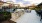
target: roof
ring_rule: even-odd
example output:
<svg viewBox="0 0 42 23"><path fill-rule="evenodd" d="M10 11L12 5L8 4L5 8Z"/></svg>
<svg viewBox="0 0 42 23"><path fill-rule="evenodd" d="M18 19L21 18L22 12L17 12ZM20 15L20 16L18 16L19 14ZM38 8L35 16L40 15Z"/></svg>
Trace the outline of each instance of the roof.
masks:
<svg viewBox="0 0 42 23"><path fill-rule="evenodd" d="M7 2L0 1L0 2L5 3Z"/></svg>

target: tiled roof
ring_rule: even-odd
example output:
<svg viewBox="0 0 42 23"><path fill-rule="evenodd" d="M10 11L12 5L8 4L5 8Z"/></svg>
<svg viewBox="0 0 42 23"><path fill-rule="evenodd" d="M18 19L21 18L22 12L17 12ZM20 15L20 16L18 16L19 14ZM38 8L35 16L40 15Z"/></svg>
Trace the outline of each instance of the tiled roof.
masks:
<svg viewBox="0 0 42 23"><path fill-rule="evenodd" d="M0 2L5 3L7 2L0 1Z"/></svg>

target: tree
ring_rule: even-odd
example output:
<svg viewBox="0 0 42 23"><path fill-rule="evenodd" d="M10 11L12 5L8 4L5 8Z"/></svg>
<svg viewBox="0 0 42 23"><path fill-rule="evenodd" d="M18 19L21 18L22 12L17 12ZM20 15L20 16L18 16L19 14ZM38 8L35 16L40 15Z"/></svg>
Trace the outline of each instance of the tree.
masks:
<svg viewBox="0 0 42 23"><path fill-rule="evenodd" d="M41 10L42 8L42 3L38 4L35 8L35 10Z"/></svg>
<svg viewBox="0 0 42 23"><path fill-rule="evenodd" d="M38 7L42 9L42 2L36 6L38 6Z"/></svg>

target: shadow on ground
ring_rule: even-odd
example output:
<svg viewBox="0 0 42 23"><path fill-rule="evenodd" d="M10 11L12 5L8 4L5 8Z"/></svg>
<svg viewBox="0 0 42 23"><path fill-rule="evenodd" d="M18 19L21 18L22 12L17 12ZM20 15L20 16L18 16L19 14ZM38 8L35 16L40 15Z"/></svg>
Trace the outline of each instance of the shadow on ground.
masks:
<svg viewBox="0 0 42 23"><path fill-rule="evenodd" d="M11 20L7 20L2 22L3 23L17 23Z"/></svg>

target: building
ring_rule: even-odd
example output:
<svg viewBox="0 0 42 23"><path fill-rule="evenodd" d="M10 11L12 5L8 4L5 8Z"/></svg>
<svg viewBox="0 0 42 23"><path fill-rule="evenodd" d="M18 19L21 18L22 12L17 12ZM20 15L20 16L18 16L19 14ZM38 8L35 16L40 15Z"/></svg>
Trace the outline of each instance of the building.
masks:
<svg viewBox="0 0 42 23"><path fill-rule="evenodd" d="M6 4L5 2L2 6L7 6L5 7L13 8L11 7L15 4L13 4L14 2L10 0L6 0Z"/></svg>
<svg viewBox="0 0 42 23"><path fill-rule="evenodd" d="M2 5L7 2L2 2L4 1L0 0L0 9L2 9Z"/></svg>
<svg viewBox="0 0 42 23"><path fill-rule="evenodd" d="M37 6L35 4L31 4L33 5L29 6L29 8L35 8Z"/></svg>
<svg viewBox="0 0 42 23"><path fill-rule="evenodd" d="M15 9L16 8L20 8L20 5L18 4L14 4Z"/></svg>

